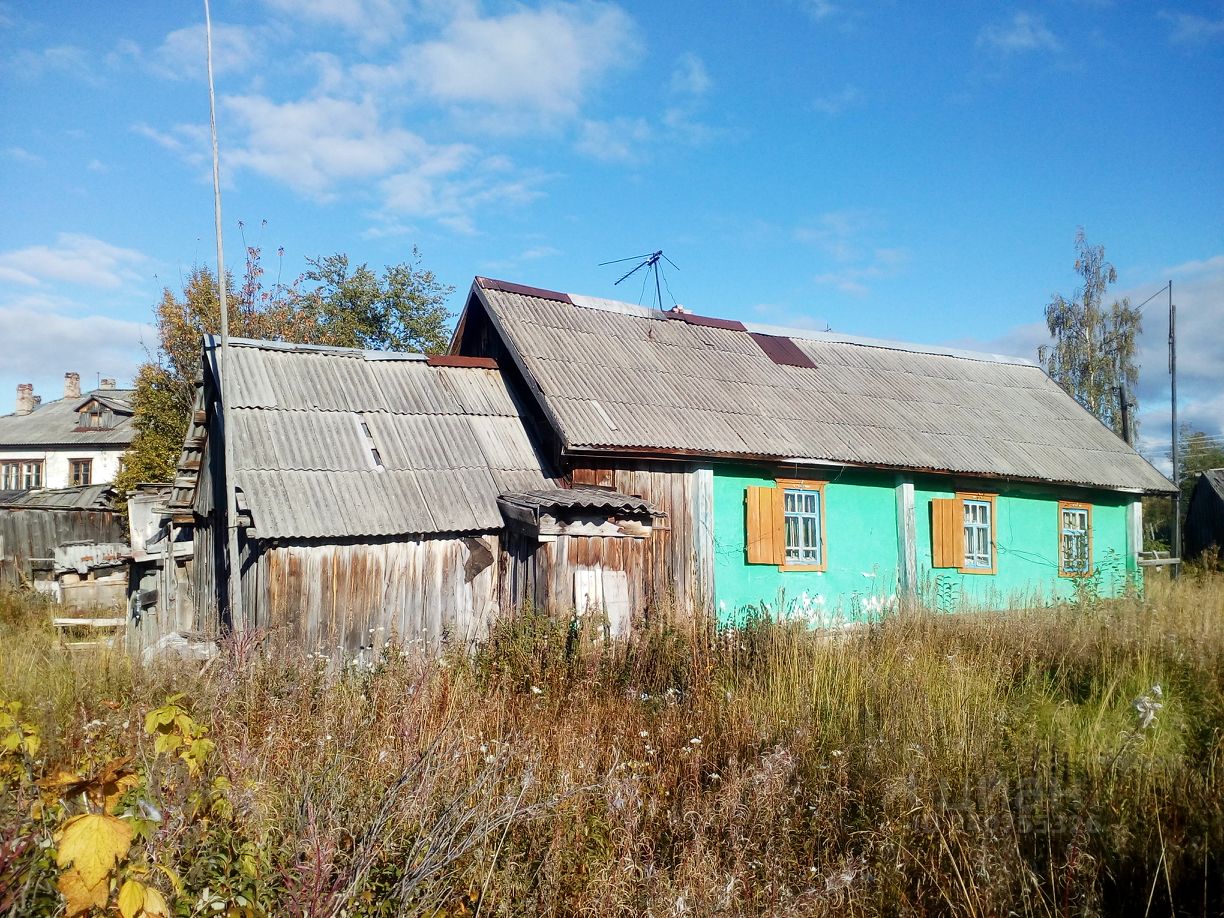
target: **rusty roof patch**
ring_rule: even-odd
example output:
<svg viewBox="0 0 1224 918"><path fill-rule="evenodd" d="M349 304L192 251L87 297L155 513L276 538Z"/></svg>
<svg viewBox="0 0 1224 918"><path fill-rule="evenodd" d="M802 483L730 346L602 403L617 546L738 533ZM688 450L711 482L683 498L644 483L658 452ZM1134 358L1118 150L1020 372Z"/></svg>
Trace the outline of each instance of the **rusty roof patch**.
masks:
<svg viewBox="0 0 1224 918"><path fill-rule="evenodd" d="M816 365L796 344L787 337L751 332L750 336L756 343L774 363L779 365L815 369Z"/></svg>

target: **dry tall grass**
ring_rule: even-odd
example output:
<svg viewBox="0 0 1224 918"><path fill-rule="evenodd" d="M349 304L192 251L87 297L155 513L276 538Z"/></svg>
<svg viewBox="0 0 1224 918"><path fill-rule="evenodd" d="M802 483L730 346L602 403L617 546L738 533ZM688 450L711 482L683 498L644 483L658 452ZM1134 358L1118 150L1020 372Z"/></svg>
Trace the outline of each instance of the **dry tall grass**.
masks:
<svg viewBox="0 0 1224 918"><path fill-rule="evenodd" d="M1150 584L1147 597L1026 609L1003 615L906 614L860 631L828 634L760 620L734 632L659 625L628 646L606 647L568 624L527 612L501 625L475 657L391 646L373 667L336 670L268 637L228 646L226 659L201 677L183 667L142 668L119 656L69 656L54 647L44 611L25 601L0 600L0 700L20 700L45 740L26 783L62 763L84 770L132 753L143 782L124 797L123 809L139 828L135 859L174 869L183 887L157 879L181 916L234 909L272 915L476 914L480 915L949 914L961 915L1214 914L1224 913L1224 623L1224 577L1206 575ZM55 826L18 781L0 799L0 880L12 894L12 914L52 914L59 905L49 844ZM177 691L216 744L202 774L194 777L154 754L142 717Z"/></svg>

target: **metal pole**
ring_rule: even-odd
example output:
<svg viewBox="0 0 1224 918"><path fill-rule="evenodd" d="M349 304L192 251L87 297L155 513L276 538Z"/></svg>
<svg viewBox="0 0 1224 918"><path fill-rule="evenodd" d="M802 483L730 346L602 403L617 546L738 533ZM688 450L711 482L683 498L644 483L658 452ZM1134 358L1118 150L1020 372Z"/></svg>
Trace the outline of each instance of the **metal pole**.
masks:
<svg viewBox="0 0 1224 918"><path fill-rule="evenodd" d="M232 439L224 423L224 411L228 403L225 397L225 385L228 375L228 311L223 250L221 202L219 179L219 156L216 123L214 82L213 73L211 20L208 0L204 0L206 23L206 54L209 97L214 196L214 212L218 271L217 275L220 311L220 351L218 355L218 393L221 408L218 427L223 442L223 484L226 494L225 526L227 530L226 579L230 626L235 631L244 631L246 625L242 609L237 531L236 493L232 479L233 459Z"/></svg>
<svg viewBox="0 0 1224 918"><path fill-rule="evenodd" d="M1181 493L1177 409L1176 340L1176 310L1172 295L1173 284L1170 279L1168 286L1169 312L1169 361L1171 380L1171 397L1172 473L1173 481L1177 488L1173 502L1172 558L1181 559ZM1177 577L1180 570L1180 564L1174 564L1172 570L1173 577Z"/></svg>

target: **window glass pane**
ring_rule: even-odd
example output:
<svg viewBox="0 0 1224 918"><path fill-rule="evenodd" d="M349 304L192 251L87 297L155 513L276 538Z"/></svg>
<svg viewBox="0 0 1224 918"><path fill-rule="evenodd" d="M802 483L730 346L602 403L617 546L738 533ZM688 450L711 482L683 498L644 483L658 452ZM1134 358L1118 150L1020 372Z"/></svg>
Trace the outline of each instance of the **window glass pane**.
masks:
<svg viewBox="0 0 1224 918"><path fill-rule="evenodd" d="M964 530L965 558L965 568L986 569L992 568L991 527L991 507L990 502L966 499L963 504L965 517Z"/></svg>
<svg viewBox="0 0 1224 918"><path fill-rule="evenodd" d="M820 491L793 489L784 492L784 502L786 537L786 559L788 563L809 564L819 564L821 560L820 535Z"/></svg>

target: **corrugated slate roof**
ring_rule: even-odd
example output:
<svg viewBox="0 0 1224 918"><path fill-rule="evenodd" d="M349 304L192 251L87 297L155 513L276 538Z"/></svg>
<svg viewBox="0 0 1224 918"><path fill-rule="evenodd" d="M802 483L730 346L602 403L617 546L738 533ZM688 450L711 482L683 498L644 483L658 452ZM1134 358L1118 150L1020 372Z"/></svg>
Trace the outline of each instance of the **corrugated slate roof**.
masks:
<svg viewBox="0 0 1224 918"><path fill-rule="evenodd" d="M109 484L94 485L60 489L18 490L0 491L0 507L21 509L92 510L114 510L114 491Z"/></svg>
<svg viewBox="0 0 1224 918"><path fill-rule="evenodd" d="M633 306L562 294L539 295L480 277L473 287L537 390L552 421L568 450L637 450L857 464L1047 481L1115 489L1170 492L1172 484L1054 383L1041 368L1024 359L751 325L739 330ZM752 333L775 338L762 343Z"/></svg>
<svg viewBox="0 0 1224 918"><path fill-rule="evenodd" d="M506 489L545 488L551 484L524 428L517 406L498 369L430 365L423 356L289 345L240 339L233 341L226 422L234 437L235 480L259 538L320 538L487 531L503 526L496 498Z"/></svg>
<svg viewBox="0 0 1224 918"><path fill-rule="evenodd" d="M130 400L134 390L96 389L78 398L67 399L63 398L41 404L28 415L7 414L0 417L0 447L105 446L127 447L134 435L131 420ZM114 426L106 429L78 430L79 408L95 397L114 411Z"/></svg>

